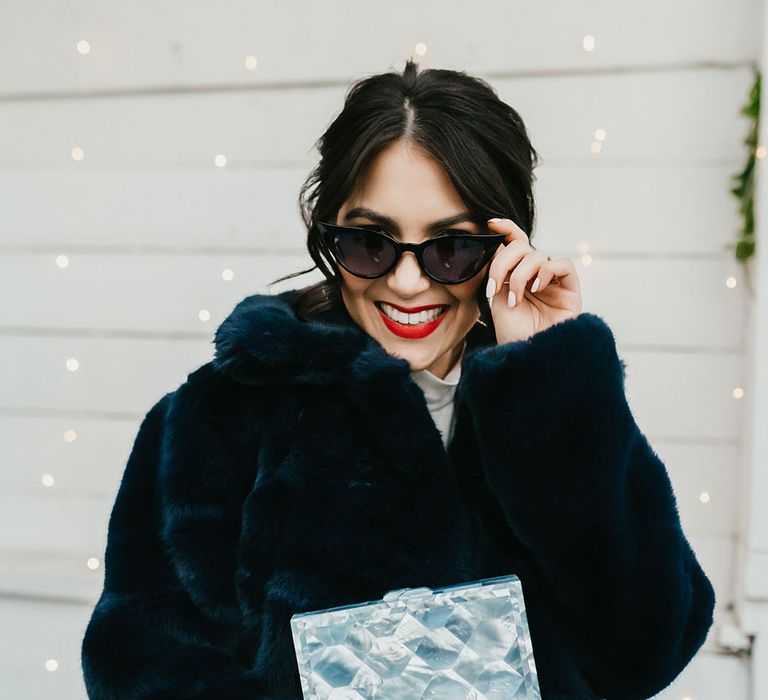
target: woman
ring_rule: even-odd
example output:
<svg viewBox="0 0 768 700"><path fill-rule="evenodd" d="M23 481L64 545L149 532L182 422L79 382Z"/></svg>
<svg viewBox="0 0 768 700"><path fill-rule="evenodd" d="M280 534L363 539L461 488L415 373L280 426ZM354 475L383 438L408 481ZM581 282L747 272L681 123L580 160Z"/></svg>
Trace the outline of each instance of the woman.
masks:
<svg viewBox="0 0 768 700"><path fill-rule="evenodd" d="M531 184L536 157L521 119L486 83L460 72L418 69L409 61L402 75L387 73L358 82L320 142L321 161L302 191L310 254L326 277L322 284L274 295L251 295L240 302L215 333L215 356L151 408L141 425L111 515L105 559L105 584L84 636L81 659L89 698L302 698L289 624L292 613L379 599L388 590L414 586L442 586L515 572L522 583L543 699L602 698L640 700L666 688L700 648L712 623L714 592L682 531L666 468L634 421L624 394L624 370L610 329L599 316L582 312L579 280L570 258L551 259L530 243L534 212Z"/></svg>

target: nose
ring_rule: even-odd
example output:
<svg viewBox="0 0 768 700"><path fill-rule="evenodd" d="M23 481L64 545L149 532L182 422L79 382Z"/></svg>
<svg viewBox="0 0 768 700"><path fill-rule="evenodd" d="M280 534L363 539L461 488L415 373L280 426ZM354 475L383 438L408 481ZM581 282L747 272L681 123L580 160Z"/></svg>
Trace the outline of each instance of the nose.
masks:
<svg viewBox="0 0 768 700"><path fill-rule="evenodd" d="M399 298L406 299L413 296L427 289L430 285L431 280L424 274L419 265L415 254L411 251L406 251L401 255L400 259L394 269L390 271L387 276L387 284Z"/></svg>

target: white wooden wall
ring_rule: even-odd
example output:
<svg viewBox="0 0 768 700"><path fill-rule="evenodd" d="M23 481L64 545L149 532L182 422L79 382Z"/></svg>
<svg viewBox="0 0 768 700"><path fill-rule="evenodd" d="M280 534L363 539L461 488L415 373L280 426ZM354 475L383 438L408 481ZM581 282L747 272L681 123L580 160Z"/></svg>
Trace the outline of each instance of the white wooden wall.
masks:
<svg viewBox="0 0 768 700"><path fill-rule="evenodd" d="M745 361L745 279L726 246L741 225L729 178L744 165L746 120L740 116L763 40L761 0L525 2L518 0L476 2L226 1L0 0L0 438L5 449L0 488L0 683L13 698L83 698L78 652L84 627L101 586L102 567L88 568L89 557L101 562L109 512L139 421L151 404L212 356L212 332L236 302L283 274L310 266L296 203L299 186L317 158L312 145L338 111L350 81L391 68L400 69L418 41L427 45L422 65L463 69L487 79L523 116L539 154L537 247L578 261L586 308L609 321L628 366L627 388L637 421L669 468L686 533L717 590L717 623L701 653L660 699L749 698L750 659L725 653L717 641L719 625L731 623L741 503L743 402L731 397L736 386L749 391ZM321 279L315 272L271 288L273 292ZM600 153L589 150L597 128L607 131ZM581 46L586 34L596 37L593 52ZM243 64L250 53L259 61L253 72ZM89 54L75 50L79 40L89 41ZM581 257L581 244L587 244L592 264ZM226 155L226 167L213 164L217 154ZM82 148L84 159L72 159L72 148Z"/></svg>

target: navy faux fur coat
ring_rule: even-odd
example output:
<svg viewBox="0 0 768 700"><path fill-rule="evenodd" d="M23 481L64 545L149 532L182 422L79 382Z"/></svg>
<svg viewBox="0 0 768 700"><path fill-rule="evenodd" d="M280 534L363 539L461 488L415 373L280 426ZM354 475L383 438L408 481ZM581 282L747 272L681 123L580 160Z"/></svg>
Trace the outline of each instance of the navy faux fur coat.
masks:
<svg viewBox="0 0 768 700"><path fill-rule="evenodd" d="M480 323L470 332L457 394L455 433L446 450L407 361L390 355L339 306L307 321L298 320L290 305L296 289L277 295L251 295L240 302L215 333L215 356L154 405L141 423L111 514L106 548L104 587L81 642L84 679L90 699L299 700L301 694L289 623L292 613L367 601L399 587L448 585L515 572L522 582L543 700L592 699L641 700L659 692L677 676L701 646L712 623L714 591L683 534L668 473L633 419L624 394L624 370L611 330L599 316L584 312L522 341L498 345Z"/></svg>

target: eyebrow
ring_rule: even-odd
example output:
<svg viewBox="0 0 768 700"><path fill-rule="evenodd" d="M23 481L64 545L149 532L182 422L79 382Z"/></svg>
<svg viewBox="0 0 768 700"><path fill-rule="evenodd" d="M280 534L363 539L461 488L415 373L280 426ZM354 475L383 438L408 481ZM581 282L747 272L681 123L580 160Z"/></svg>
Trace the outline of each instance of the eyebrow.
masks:
<svg viewBox="0 0 768 700"><path fill-rule="evenodd" d="M395 219L365 207L356 207L349 210L344 217L345 223L355 218L362 217L367 218L393 229L399 236L400 230L399 225ZM459 223L466 222L476 223L475 219L469 211L464 211L452 216L436 220L430 223L427 228L433 235L439 232L443 229Z"/></svg>

